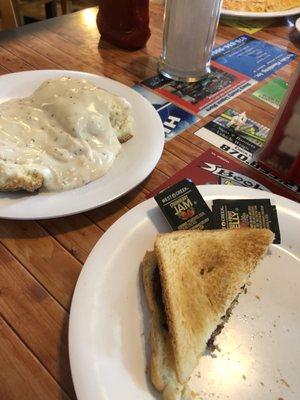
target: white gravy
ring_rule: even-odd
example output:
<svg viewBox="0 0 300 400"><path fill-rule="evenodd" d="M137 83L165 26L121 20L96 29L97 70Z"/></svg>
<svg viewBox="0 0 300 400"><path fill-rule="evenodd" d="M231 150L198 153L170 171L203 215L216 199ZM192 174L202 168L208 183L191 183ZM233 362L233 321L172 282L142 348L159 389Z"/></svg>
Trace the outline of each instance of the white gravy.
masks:
<svg viewBox="0 0 300 400"><path fill-rule="evenodd" d="M44 187L50 191L59 191L79 187L104 175L110 168L121 149L116 130L111 126L110 115L115 109L122 110L128 117L131 107L126 100L97 87L85 80L77 80L65 77L46 81L29 97L21 99L14 99L0 104L0 159L1 165L5 164L8 171L20 169L19 171L31 169L42 174L44 178Z"/></svg>

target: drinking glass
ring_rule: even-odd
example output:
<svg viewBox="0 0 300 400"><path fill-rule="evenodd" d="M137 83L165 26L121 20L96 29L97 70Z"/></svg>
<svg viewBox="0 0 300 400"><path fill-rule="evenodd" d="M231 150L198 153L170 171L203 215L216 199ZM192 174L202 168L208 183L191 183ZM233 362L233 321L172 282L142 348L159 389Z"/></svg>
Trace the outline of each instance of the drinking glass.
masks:
<svg viewBox="0 0 300 400"><path fill-rule="evenodd" d="M205 74L210 72L210 62L211 54L215 39L222 4L222 0L166 0L165 5L164 23L163 46L161 58L159 65L159 72L169 78L185 82L196 82Z"/></svg>

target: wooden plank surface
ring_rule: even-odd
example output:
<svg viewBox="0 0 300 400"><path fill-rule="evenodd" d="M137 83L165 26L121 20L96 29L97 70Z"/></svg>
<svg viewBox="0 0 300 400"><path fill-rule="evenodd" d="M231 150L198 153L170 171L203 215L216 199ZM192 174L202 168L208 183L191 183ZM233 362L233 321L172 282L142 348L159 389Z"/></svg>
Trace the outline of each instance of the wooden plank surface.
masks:
<svg viewBox="0 0 300 400"><path fill-rule="evenodd" d="M0 226L0 392L0 400L75 399L69 365L67 343L67 330L70 305L73 291L83 264L94 245L108 228L122 215L145 199L149 193L184 166L212 146L195 136L194 132L229 106L227 105L203 119L176 138L166 144L162 157L153 173L135 189L115 202L83 214L58 219L38 221L1 221ZM90 9L17 29L0 33L0 74L25 70L44 69L74 69L104 75L131 86L139 81L156 73L157 59L161 51L162 5L151 5L151 23L152 35L146 48L136 52L129 53L99 41L99 36L95 23L96 9ZM253 87L228 104L240 112L246 111L248 116L270 127L276 113L275 109L251 97ZM298 47L288 39L292 31L292 19L279 19L274 25L259 32L253 36L300 54ZM220 25L216 44L221 44L243 33L233 28ZM294 61L275 74L288 80L298 61Z"/></svg>
<svg viewBox="0 0 300 400"><path fill-rule="evenodd" d="M1 399L9 400L22 399L37 399L50 400L55 399L66 400L70 399L55 380L48 372L39 360L33 354L5 321L0 317L0 359L1 363L0 378L0 391Z"/></svg>

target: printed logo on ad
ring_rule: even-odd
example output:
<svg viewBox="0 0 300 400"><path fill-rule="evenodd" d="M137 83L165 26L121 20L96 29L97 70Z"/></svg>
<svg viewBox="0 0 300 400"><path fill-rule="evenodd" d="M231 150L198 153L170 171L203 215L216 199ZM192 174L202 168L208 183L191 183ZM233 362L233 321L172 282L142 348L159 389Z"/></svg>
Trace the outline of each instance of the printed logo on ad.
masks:
<svg viewBox="0 0 300 400"><path fill-rule="evenodd" d="M211 173L214 175L218 176L221 181L218 183L225 184L229 184L243 186L247 187L261 190L270 191L270 190L256 181L244 175L231 170L226 169L221 166L205 162L203 166L201 166L202 169Z"/></svg>

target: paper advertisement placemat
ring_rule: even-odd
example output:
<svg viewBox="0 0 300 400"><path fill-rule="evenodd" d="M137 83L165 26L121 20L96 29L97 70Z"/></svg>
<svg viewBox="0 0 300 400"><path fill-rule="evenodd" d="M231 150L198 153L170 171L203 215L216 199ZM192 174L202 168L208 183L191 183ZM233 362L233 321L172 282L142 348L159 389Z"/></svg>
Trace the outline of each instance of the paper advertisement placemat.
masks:
<svg viewBox="0 0 300 400"><path fill-rule="evenodd" d="M258 82L225 66L222 66L212 62L211 73L203 76L198 82L190 84L172 80L159 75L145 80L141 83L165 98L190 111L204 117L214 111Z"/></svg>
<svg viewBox="0 0 300 400"><path fill-rule="evenodd" d="M280 78L274 78L262 86L251 95L257 98L266 103L278 109L280 106L283 100L288 88L288 83Z"/></svg>
<svg viewBox="0 0 300 400"><path fill-rule="evenodd" d="M225 17L221 17L221 23L232 27L249 34L253 34L271 25L275 22L275 19L270 18L266 19L240 19Z"/></svg>
<svg viewBox="0 0 300 400"><path fill-rule="evenodd" d="M225 111L218 117L208 123L202 128L195 132L196 135L217 147L234 155L239 159L244 162L252 160L254 156L257 152L265 143L270 129L249 118L245 115L241 115L231 108Z"/></svg>
<svg viewBox="0 0 300 400"><path fill-rule="evenodd" d="M158 113L163 123L165 136L165 140L168 141L187 129L190 126L200 120L198 117L168 101L154 93L139 85L136 85L132 87L135 90L148 100L151 103Z"/></svg>
<svg viewBox="0 0 300 400"><path fill-rule="evenodd" d="M263 80L274 73L285 65L296 59L296 54L282 49L279 47L247 35L243 35L222 45L214 49L212 55L212 59L217 63L232 69L253 79L259 81Z"/></svg>
<svg viewBox="0 0 300 400"><path fill-rule="evenodd" d="M300 186L297 192L290 190L287 186L279 185L266 179L267 175L263 175L257 165L257 170L250 167L245 164L239 164L224 154L214 150L210 149L198 157L188 165L166 181L150 194L148 198L153 196L162 190L176 183L185 178L190 178L196 185L213 184L220 184L242 186L256 189L269 191L297 201L300 201Z"/></svg>

